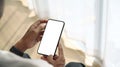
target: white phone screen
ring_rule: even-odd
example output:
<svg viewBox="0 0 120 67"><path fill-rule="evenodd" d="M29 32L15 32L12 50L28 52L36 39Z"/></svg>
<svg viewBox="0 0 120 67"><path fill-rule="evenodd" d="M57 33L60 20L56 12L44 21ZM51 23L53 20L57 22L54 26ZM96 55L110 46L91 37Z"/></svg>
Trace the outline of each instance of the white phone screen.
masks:
<svg viewBox="0 0 120 67"><path fill-rule="evenodd" d="M54 55L56 51L57 47L58 44L63 30L64 26L64 22L63 21L53 20L48 20L46 27L44 32L43 37L41 41L40 45L38 49L38 53L44 55Z"/></svg>

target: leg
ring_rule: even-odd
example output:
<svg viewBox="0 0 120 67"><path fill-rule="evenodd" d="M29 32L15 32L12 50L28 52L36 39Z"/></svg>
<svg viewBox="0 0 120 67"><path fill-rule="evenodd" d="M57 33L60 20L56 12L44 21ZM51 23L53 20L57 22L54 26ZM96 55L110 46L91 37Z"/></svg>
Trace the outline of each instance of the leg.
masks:
<svg viewBox="0 0 120 67"><path fill-rule="evenodd" d="M81 63L75 62L71 62L69 63L64 67L85 67L85 65Z"/></svg>

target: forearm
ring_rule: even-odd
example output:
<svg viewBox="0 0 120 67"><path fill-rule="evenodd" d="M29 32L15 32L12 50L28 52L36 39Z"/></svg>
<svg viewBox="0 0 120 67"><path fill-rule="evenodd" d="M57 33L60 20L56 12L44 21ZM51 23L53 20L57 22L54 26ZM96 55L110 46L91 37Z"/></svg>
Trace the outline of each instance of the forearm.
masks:
<svg viewBox="0 0 120 67"><path fill-rule="evenodd" d="M21 38L21 40L17 42L14 46L16 48L20 51L22 52L26 52L24 51L28 49L24 46L25 44L25 43Z"/></svg>

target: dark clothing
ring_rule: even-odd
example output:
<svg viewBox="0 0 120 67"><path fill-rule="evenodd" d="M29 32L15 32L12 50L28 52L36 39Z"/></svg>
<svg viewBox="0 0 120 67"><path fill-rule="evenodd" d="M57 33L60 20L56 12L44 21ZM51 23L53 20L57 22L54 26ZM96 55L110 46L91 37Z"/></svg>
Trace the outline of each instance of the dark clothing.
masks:
<svg viewBox="0 0 120 67"><path fill-rule="evenodd" d="M85 67L85 65L81 63L75 62L71 62L69 63L64 67Z"/></svg>
<svg viewBox="0 0 120 67"><path fill-rule="evenodd" d="M26 53L24 53L19 50L13 46L10 50L10 52L14 53L15 54L24 58L32 58Z"/></svg>

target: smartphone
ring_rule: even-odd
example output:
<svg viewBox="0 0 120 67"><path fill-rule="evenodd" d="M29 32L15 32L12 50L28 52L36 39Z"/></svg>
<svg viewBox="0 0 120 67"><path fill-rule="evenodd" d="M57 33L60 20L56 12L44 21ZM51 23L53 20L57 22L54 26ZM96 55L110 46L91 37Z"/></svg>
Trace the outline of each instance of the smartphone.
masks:
<svg viewBox="0 0 120 67"><path fill-rule="evenodd" d="M64 22L59 20L49 19L46 25L44 33L42 39L38 48L38 52L39 54L48 56L49 55L55 55L57 48L57 47L59 43L59 41L61 37L63 29L65 25L65 23Z"/></svg>

